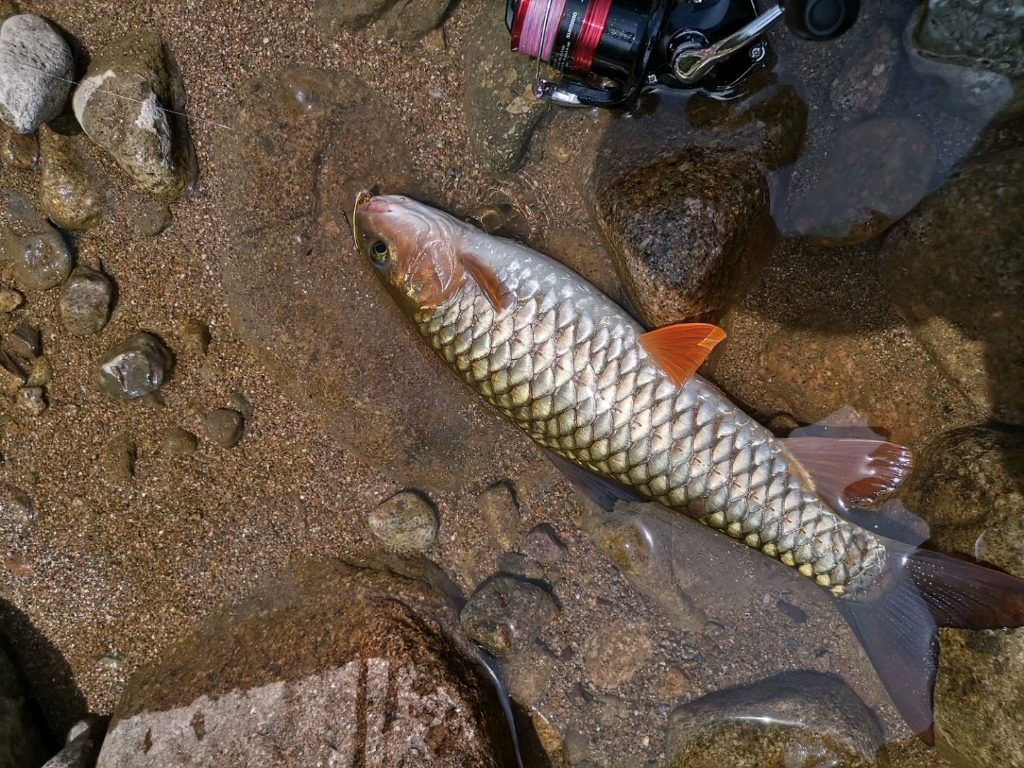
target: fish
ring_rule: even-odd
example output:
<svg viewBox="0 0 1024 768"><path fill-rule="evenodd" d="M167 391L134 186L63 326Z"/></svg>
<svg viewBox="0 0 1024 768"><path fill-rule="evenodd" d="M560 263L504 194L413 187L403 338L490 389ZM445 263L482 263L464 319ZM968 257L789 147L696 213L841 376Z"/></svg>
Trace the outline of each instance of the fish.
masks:
<svg viewBox="0 0 1024 768"><path fill-rule="evenodd" d="M929 745L934 745L933 691L938 665L938 627L988 629L1024 626L1024 581L993 567L926 549L912 531L899 540L861 524L873 505L889 502L914 465L911 451L878 435L851 409L780 438L743 411L697 370L727 334L712 323L680 323L649 330L593 285L556 260L512 240L491 235L447 213L404 195L375 195L365 190L357 196L352 222L354 242L396 304L429 346L461 379L531 439L585 495L608 510L617 500L653 501L708 526L788 566L828 592L865 649L885 689L910 729Z"/></svg>

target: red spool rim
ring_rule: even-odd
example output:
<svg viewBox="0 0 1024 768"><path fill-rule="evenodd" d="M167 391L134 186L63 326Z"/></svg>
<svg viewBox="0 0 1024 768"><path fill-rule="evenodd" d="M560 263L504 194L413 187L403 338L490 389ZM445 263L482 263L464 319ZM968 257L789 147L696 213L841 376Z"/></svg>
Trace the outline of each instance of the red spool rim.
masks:
<svg viewBox="0 0 1024 768"><path fill-rule="evenodd" d="M594 58L610 12L612 0L592 0L585 15L571 65L572 69L581 74L588 74L593 64Z"/></svg>
<svg viewBox="0 0 1024 768"><path fill-rule="evenodd" d="M529 10L530 0L521 0L516 12L513 24L511 39L511 50L519 52L520 40L526 18Z"/></svg>

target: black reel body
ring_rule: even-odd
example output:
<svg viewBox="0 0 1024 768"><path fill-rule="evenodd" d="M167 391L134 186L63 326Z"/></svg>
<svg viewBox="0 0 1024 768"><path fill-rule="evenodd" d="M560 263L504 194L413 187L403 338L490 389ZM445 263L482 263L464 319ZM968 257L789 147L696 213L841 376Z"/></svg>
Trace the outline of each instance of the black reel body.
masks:
<svg viewBox="0 0 1024 768"><path fill-rule="evenodd" d="M860 0L788 0L759 16L753 0L507 0L506 23L512 35L512 49L549 63L563 74L559 82L539 81L536 95L569 105L615 107L628 107L646 87L659 84L675 88L699 89L725 97L755 70L774 61L764 32L781 17L801 37L818 40L832 39L848 29L856 19Z"/></svg>

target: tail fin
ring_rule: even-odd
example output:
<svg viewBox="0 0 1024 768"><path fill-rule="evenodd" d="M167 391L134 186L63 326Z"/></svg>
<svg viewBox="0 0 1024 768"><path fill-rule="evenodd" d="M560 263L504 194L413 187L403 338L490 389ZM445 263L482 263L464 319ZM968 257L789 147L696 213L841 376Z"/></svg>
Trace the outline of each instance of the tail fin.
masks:
<svg viewBox="0 0 1024 768"><path fill-rule="evenodd" d="M893 541L887 541L891 581L883 593L869 600L838 598L836 603L863 646L893 702L912 730L929 745L934 745L933 693L938 664L938 627L986 629L1024 626L1024 581L997 570L927 550L918 549Z"/></svg>

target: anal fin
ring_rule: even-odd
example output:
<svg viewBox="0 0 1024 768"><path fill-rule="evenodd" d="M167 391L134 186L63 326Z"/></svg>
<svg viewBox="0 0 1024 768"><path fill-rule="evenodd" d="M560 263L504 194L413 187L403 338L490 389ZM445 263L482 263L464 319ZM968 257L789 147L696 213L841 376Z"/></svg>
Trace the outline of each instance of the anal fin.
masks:
<svg viewBox="0 0 1024 768"><path fill-rule="evenodd" d="M640 335L640 342L644 348L677 386L681 386L692 377L717 344L726 338L726 333L715 325L703 323L678 323L653 330Z"/></svg>
<svg viewBox="0 0 1024 768"><path fill-rule="evenodd" d="M817 491L836 511L841 512L855 505L860 506L874 504L896 491L913 467L913 456L907 447L887 441L869 428L864 420L851 408L844 408L816 424L795 430L781 441L789 455L804 469Z"/></svg>

